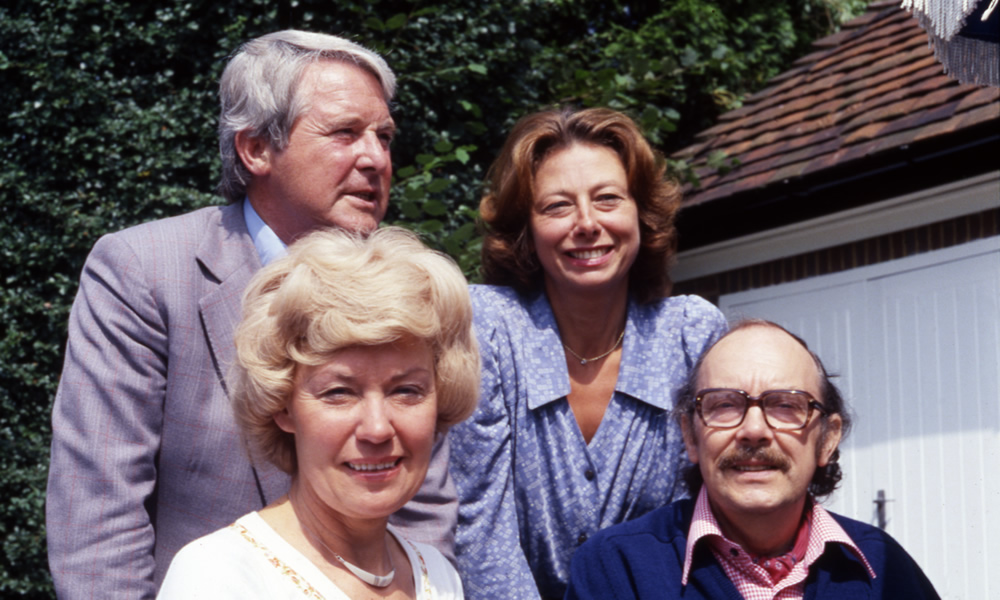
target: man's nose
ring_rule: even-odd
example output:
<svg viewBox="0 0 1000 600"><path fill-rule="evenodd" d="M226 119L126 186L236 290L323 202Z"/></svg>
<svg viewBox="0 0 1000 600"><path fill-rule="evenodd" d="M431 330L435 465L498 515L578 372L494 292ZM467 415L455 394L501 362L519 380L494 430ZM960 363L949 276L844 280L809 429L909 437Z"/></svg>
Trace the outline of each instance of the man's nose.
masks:
<svg viewBox="0 0 1000 600"><path fill-rule="evenodd" d="M773 430L767 423L763 410L760 406L750 406L743 420L738 429L737 434L739 439L752 445L758 445L773 438Z"/></svg>
<svg viewBox="0 0 1000 600"><path fill-rule="evenodd" d="M367 131L355 142L356 152L356 164L359 169L372 169L377 171L381 171L388 167L391 162L389 148L387 142L382 138L378 132L372 131Z"/></svg>

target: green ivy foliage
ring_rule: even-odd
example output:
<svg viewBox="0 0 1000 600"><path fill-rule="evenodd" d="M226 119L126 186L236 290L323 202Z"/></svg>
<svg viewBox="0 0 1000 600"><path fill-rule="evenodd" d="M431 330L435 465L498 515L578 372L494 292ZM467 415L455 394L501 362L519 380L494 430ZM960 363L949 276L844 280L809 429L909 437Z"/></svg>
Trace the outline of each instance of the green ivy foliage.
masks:
<svg viewBox="0 0 1000 600"><path fill-rule="evenodd" d="M0 338L0 572L0 597L48 598L52 593L45 555L43 505L50 437L49 415L61 367L69 311L85 256L99 235L221 201L214 193L219 167L216 131L218 78L229 54L244 40L282 28L293 27L342 35L382 52L399 76L399 92L392 112L400 130L393 147L395 182L388 221L417 230L428 243L453 255L470 278L476 278L480 242L475 223L481 183L508 130L518 117L543 107L608 105L630 113L666 152L683 147L701 129L807 50L809 42L864 6L864 0L680 0L667 2L556 0L411 0L232 0L226 3L203 0L13 0L0 6Z"/></svg>

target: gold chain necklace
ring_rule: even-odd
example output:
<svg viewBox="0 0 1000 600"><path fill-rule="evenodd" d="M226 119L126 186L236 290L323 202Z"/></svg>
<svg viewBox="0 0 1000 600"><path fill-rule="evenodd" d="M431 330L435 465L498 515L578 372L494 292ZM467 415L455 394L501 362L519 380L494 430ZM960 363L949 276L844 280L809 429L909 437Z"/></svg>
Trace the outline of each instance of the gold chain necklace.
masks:
<svg viewBox="0 0 1000 600"><path fill-rule="evenodd" d="M581 365L586 365L587 363L599 360L611 354L621 343L623 339L625 331L625 328L623 328L614 345L607 351L597 356L590 358L583 357L570 348L564 341L562 343L565 349L572 355L579 360Z"/></svg>

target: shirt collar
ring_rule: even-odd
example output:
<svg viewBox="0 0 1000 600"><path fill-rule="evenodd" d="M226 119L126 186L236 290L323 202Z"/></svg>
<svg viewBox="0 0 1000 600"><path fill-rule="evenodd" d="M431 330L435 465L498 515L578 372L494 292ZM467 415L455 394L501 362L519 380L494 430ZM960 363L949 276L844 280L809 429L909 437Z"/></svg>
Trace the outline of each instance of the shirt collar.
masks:
<svg viewBox="0 0 1000 600"><path fill-rule="evenodd" d="M812 523L808 546L804 561L806 568L811 565L825 552L828 543L839 543L848 548L864 565L873 580L876 575L866 558L850 537L828 512L817 503L813 502ZM692 565L695 547L701 541L714 536L734 545L736 544L724 536L711 509L705 485L703 485L698 495L687 539L682 576L682 585L686 586Z"/></svg>
<svg viewBox="0 0 1000 600"><path fill-rule="evenodd" d="M567 396L571 390L565 355L552 309L545 293L538 293L528 303L528 313L536 331L525 337L525 353L531 365L531 379L527 388L527 406L533 410ZM672 396L659 386L652 387L649 380L643 374L649 370L648 365L635 363L638 357L658 355L655 346L662 341L645 330L655 327L655 308L642 306L630 299L628 304L621 362L615 390L658 408L669 411L672 407Z"/></svg>
<svg viewBox="0 0 1000 600"><path fill-rule="evenodd" d="M287 246L261 218L247 198L243 200L243 212L248 231L256 249L262 265L266 265L276 259L284 256L287 252Z"/></svg>
<svg viewBox="0 0 1000 600"><path fill-rule="evenodd" d="M824 552L827 545L833 543L839 543L848 548L865 567L872 579L876 578L876 574L864 555L854 542L835 519L822 507L817 503L813 501L813 515L812 530L809 540L809 544L804 561L807 566L813 564Z"/></svg>
<svg viewBox="0 0 1000 600"><path fill-rule="evenodd" d="M619 369L619 375L616 385L616 391L621 392L659 409L669 411L674 408L674 398L661 370L648 364L642 357L662 357L676 351L676 344L657 332L657 321L662 310L675 311L673 307L663 309L660 303L640 304L630 299L628 307L625 336L623 340L622 362ZM682 331L677 334L683 337L684 317L679 317L676 322ZM676 355L679 360L685 360L684 352L680 352Z"/></svg>
<svg viewBox="0 0 1000 600"><path fill-rule="evenodd" d="M525 354L531 367L529 371L531 379L527 388L527 406L533 410L570 394L570 381L556 321L547 297L544 293L537 293L527 306L528 314L536 330L525 336Z"/></svg>
<svg viewBox="0 0 1000 600"><path fill-rule="evenodd" d="M698 495L688 533L685 554L685 558L682 573L682 585L687 585L695 547L701 540L709 536L724 538L717 521L711 511L705 486L703 485Z"/></svg>

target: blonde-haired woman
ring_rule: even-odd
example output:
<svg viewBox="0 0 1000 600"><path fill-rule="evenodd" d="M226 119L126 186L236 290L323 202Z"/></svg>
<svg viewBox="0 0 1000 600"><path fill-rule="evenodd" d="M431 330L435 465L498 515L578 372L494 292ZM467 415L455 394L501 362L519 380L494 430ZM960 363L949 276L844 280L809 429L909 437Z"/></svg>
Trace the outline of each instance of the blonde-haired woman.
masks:
<svg viewBox="0 0 1000 600"><path fill-rule="evenodd" d="M160 592L160 598L462 598L462 585L452 565L432 546L407 541L388 524L388 517L416 494L426 474L435 437L470 414L474 407L478 382L478 353L471 331L471 308L464 278L451 260L425 247L415 236L398 228L385 228L365 238L342 232L317 232L292 245L287 256L262 269L246 291L243 320L236 333L238 360L233 379L235 416L252 450L293 476L289 494L273 504L185 547L174 559Z"/></svg>

